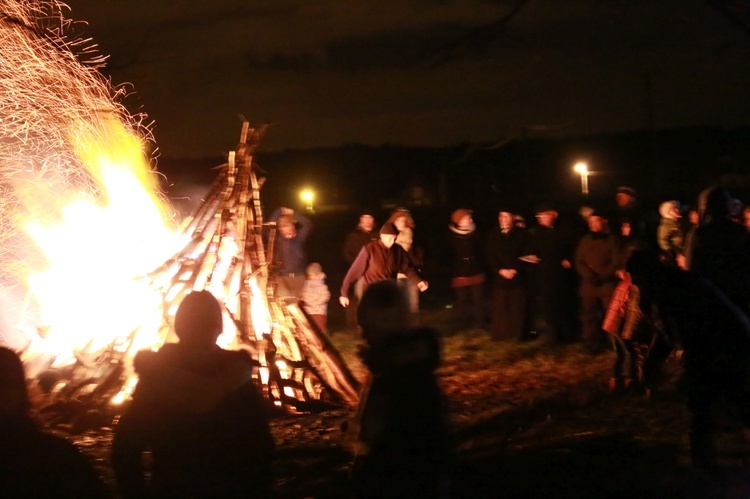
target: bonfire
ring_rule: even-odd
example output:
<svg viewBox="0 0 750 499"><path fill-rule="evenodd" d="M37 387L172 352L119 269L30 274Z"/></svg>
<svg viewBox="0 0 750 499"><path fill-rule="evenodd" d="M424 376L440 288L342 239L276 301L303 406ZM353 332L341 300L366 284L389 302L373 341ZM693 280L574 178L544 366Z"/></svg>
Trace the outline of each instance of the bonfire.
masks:
<svg viewBox="0 0 750 499"><path fill-rule="evenodd" d="M131 368L133 355L140 349L155 349L176 339L172 329L174 314L183 297L193 290L210 290L224 306L225 329L218 342L224 348L249 350L256 364L256 378L271 406L288 413L312 411L333 405L356 405L358 383L329 341L311 322L297 303L277 300L269 270L275 227L264 223L259 192L264 180L258 177L252 156L265 130L252 128L245 121L237 149L231 152L201 206L182 222L162 191L148 154L153 138L143 115L130 115L120 102L126 93L123 88L116 88L97 71L104 61L87 41L67 37L71 26L62 3L0 0L2 40L0 47L0 170L3 176L0 223L0 255L6 263L1 274L5 299L20 295L15 322L5 325L2 341L21 351L28 372L38 383L48 408L74 407L110 413L128 399L138 381Z"/></svg>

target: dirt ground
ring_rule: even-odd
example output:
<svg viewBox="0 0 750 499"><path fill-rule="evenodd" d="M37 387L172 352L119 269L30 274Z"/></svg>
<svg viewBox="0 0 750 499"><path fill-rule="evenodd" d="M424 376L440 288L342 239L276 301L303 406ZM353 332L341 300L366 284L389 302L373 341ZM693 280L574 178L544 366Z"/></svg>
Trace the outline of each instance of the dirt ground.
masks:
<svg viewBox="0 0 750 499"><path fill-rule="evenodd" d="M680 497L750 498L750 445L741 439L735 415L727 408L716 413L722 427L718 437L721 468L710 475L690 468L687 444L688 415L678 381L681 367L676 359L668 362L664 383L650 399L636 393L611 393L607 386L613 354L608 351L593 355L585 352L580 345L551 346L542 341L518 342L491 342L484 330L451 330L448 319L439 313L430 315L427 322L440 330L443 338L443 362L437 373L448 401L449 415L456 443L456 464L452 479L452 496L471 498L517 497L596 498ZM271 424L277 447L275 467L276 495L280 498L336 498L349 496L348 470L351 460L342 429L353 413L349 408L321 413L276 419ZM71 437L94 460L106 481L113 486L107 455L112 430L106 428ZM332 332L332 340L357 377L364 377L365 370L357 357L358 333L350 329Z"/></svg>

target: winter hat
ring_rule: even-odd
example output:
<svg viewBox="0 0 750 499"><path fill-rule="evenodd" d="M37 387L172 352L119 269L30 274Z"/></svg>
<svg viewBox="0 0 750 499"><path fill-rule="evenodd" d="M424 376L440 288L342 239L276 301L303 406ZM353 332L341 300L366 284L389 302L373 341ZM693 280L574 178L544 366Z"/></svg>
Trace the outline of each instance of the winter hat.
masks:
<svg viewBox="0 0 750 499"><path fill-rule="evenodd" d="M311 279L318 279L325 278L322 267L320 263L315 262L309 264L306 268L306 272L307 276Z"/></svg>
<svg viewBox="0 0 750 499"><path fill-rule="evenodd" d="M192 344L198 344L208 342L213 343L222 331L222 310L220 304L210 292L205 291L193 291L184 298L180 304L175 315L174 324L175 332L181 342Z"/></svg>
<svg viewBox="0 0 750 499"><path fill-rule="evenodd" d="M277 227L288 226L292 226L296 224L297 222L296 218L292 215L290 214L286 214L281 216L280 216L277 222Z"/></svg>
<svg viewBox="0 0 750 499"><path fill-rule="evenodd" d="M398 229L397 229L393 223L389 222L387 222L381 227L380 232L381 235L398 235L399 233Z"/></svg>
<svg viewBox="0 0 750 499"><path fill-rule="evenodd" d="M551 211L556 212L558 212L558 209L551 203L542 203L538 205L537 205L534 212L536 214L538 214Z"/></svg>
<svg viewBox="0 0 750 499"><path fill-rule="evenodd" d="M675 218L670 212L673 208L680 209L680 203L674 200L666 201L661 203L658 210L661 217L667 219L673 219Z"/></svg>
<svg viewBox="0 0 750 499"><path fill-rule="evenodd" d="M457 209L452 213L451 217L451 221L454 225L458 225L463 218L467 216L471 216L473 212L471 210L463 209Z"/></svg>
<svg viewBox="0 0 750 499"><path fill-rule="evenodd" d="M620 186L616 188L616 194L625 194L629 196L634 198L638 196L636 190L631 187L625 186Z"/></svg>

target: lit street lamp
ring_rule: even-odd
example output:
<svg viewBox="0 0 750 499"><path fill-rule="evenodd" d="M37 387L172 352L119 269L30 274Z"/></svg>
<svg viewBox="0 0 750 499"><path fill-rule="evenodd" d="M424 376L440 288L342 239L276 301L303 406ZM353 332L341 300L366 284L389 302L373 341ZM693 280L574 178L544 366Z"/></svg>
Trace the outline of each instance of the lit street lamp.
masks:
<svg viewBox="0 0 750 499"><path fill-rule="evenodd" d="M313 204L315 195L313 191L308 189L304 189L300 194L300 198L305 204L306 210L312 212L313 210Z"/></svg>
<svg viewBox="0 0 750 499"><path fill-rule="evenodd" d="M581 186L582 194L587 195L589 194L588 183L588 177L589 173L587 165L585 162L580 162L574 165L574 171L581 176Z"/></svg>

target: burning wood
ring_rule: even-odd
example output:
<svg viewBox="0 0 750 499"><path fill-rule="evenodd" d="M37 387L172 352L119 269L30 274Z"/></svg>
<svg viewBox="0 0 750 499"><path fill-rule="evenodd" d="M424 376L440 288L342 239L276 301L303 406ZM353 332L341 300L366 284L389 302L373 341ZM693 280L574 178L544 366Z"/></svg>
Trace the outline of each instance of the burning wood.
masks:
<svg viewBox="0 0 750 499"><path fill-rule="evenodd" d="M54 408L69 400L87 401L87 405L100 409L125 401L136 385L131 365L132 358L138 349L144 347L156 348L174 339L172 327L175 312L182 299L193 290L209 290L225 306L225 329L218 342L225 348L248 350L257 362L256 377L270 403L288 413L307 412L333 406L355 406L358 401L358 382L328 339L314 324L296 303L288 303L274 297L274 284L269 278L269 263L261 231L264 225L259 194L264 179L257 177L252 155L264 132L264 128L252 129L247 122L243 124L239 146L228 157L202 205L183 223L182 234L188 238L182 249L142 279L163 298L158 311L161 321L156 327L158 341L148 345L140 337L153 338L153 325L144 324L135 329L125 338L117 338L101 351L77 350L75 365L62 369L51 369L43 374Z"/></svg>
<svg viewBox="0 0 750 499"><path fill-rule="evenodd" d="M334 351L320 346L321 340L305 318L275 302L261 230L263 219L260 200L261 179L257 178L251 157L264 132L244 124L240 143L222 167L203 205L177 229L174 208L166 201L146 155L153 138L144 115L131 115L120 101L125 94L124 87L115 87L96 70L105 62L88 40L77 39L65 5L56 0L0 0L0 143L0 172L3 178L0 187L0 303L18 303L19 317L3 324L1 342L23 352L27 375L39 379L53 407L74 401L101 408L127 399L137 380L132 371L132 358L138 350L173 341L172 324L174 314L183 297L192 290L209 289L225 306L225 331L220 340L222 347L249 349L258 364L256 376L274 405L291 412L326 404L353 404L356 400L356 383Z"/></svg>

